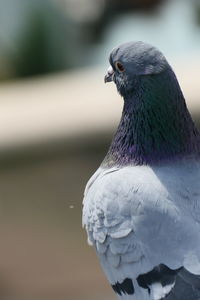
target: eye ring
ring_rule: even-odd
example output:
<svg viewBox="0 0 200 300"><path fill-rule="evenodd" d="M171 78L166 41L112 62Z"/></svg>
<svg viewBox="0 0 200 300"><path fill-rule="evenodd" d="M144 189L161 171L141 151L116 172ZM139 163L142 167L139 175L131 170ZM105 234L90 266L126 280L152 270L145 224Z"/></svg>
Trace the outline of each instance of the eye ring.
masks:
<svg viewBox="0 0 200 300"><path fill-rule="evenodd" d="M121 72L124 72L125 70L125 69L121 62L117 61L115 64L116 69Z"/></svg>

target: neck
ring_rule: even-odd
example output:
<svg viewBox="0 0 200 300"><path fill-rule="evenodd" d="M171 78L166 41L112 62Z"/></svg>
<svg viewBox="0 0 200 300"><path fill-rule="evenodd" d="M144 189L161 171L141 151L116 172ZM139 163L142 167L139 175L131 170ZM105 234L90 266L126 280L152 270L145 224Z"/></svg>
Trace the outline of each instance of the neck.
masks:
<svg viewBox="0 0 200 300"><path fill-rule="evenodd" d="M106 167L116 165L120 166L133 164L138 165L156 164L171 160L177 160L182 159L188 156L199 156L200 150L200 137L196 128L186 107L185 101L177 80L172 70L163 73L157 78L154 76L142 78L142 83L136 91L124 98L124 106L121 119L116 134L115 134L109 150L102 165Z"/></svg>

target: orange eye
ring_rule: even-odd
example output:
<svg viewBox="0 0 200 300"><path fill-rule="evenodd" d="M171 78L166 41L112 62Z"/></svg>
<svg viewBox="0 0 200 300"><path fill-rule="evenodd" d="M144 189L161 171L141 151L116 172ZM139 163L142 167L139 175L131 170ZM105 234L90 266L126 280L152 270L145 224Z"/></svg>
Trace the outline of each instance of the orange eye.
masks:
<svg viewBox="0 0 200 300"><path fill-rule="evenodd" d="M119 62L116 62L115 65L116 69L121 72L124 72L125 70L124 66Z"/></svg>

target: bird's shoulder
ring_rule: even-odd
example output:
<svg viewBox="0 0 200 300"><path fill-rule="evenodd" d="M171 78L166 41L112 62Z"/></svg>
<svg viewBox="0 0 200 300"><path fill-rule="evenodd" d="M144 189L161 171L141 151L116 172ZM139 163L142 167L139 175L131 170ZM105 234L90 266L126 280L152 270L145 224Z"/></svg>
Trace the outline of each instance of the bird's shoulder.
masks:
<svg viewBox="0 0 200 300"><path fill-rule="evenodd" d="M95 214L103 216L106 219L110 219L113 217L117 222L117 217L126 218L141 215L144 209L156 209L169 210L176 207L176 199L179 193L186 197L185 192L187 189L184 184L183 174L178 174L177 170L160 169L147 166L128 166L128 167L107 169L99 168L91 178L86 186L83 203L84 205L84 215L91 214L96 218Z"/></svg>
<svg viewBox="0 0 200 300"><path fill-rule="evenodd" d="M199 183L200 177L199 164L190 165L185 164L152 168L147 166L131 166L122 168L100 169L93 176L86 187L83 212L83 223L87 230L89 243L95 246L98 255L103 268L107 275L111 283L123 281L121 269L125 268L124 271L127 277L133 276L133 264L135 278L140 274L145 273L162 263L172 269L176 269L183 266L192 273L200 274L200 246L199 239L200 223L197 218L200 213L198 201L200 198L200 190ZM113 279L110 271L114 267L116 278ZM128 263L131 267L129 271Z"/></svg>
<svg viewBox="0 0 200 300"><path fill-rule="evenodd" d="M83 222L92 240L94 239L100 242L102 242L106 237L108 235L114 238L121 238L127 235L133 230L135 232L140 223L147 219L150 221L151 214L164 212L168 214L177 214L177 210L174 203L170 199L167 191L152 170L152 169L147 166L130 166L130 167L106 169L99 169L89 181L85 192L83 212Z"/></svg>
<svg viewBox="0 0 200 300"><path fill-rule="evenodd" d="M200 213L200 209L198 205L198 200L200 200L200 189L199 185L200 175L199 169L195 166L182 164L181 166L170 166L155 168L144 166L132 166L121 168L103 169L99 169L89 182L85 192L83 212L83 225L86 227L91 244L98 242L101 244L109 237L119 239L127 236L134 231L134 238L143 242L148 243L148 247L152 249L160 243L166 243L169 239L171 244L177 246L178 240L183 239L191 243L191 239L195 239L195 236L199 229L199 222L198 217ZM168 231L168 238L166 241L166 227ZM153 245L150 244L154 241Z"/></svg>
<svg viewBox="0 0 200 300"><path fill-rule="evenodd" d="M131 209L130 211L133 215L139 213L140 207L151 208L159 207L163 210L166 210L171 207L176 208L175 207L187 210L195 205L198 213L200 213L196 204L200 201L200 163L192 161L161 166L138 166L114 167L109 169L99 168L91 178L86 186L84 197L83 205L100 205L104 212L112 211L114 213L116 207L118 210L119 214L123 215L125 213L119 209Z"/></svg>

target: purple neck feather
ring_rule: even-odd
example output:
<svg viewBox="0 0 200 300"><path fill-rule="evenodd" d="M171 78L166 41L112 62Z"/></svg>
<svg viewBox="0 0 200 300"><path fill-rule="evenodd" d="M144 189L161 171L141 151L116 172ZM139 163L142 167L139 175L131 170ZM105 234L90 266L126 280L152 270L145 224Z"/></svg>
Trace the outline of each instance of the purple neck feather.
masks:
<svg viewBox="0 0 200 300"><path fill-rule="evenodd" d="M170 69L158 75L148 76L144 76L138 79L137 91L133 91L131 95L124 95L124 105L121 120L108 152L102 164L103 167L108 167L116 165L122 166L131 164L136 165L151 165L173 160L181 159L189 156L200 157L200 136L195 126L187 109L183 95L173 71Z"/></svg>

